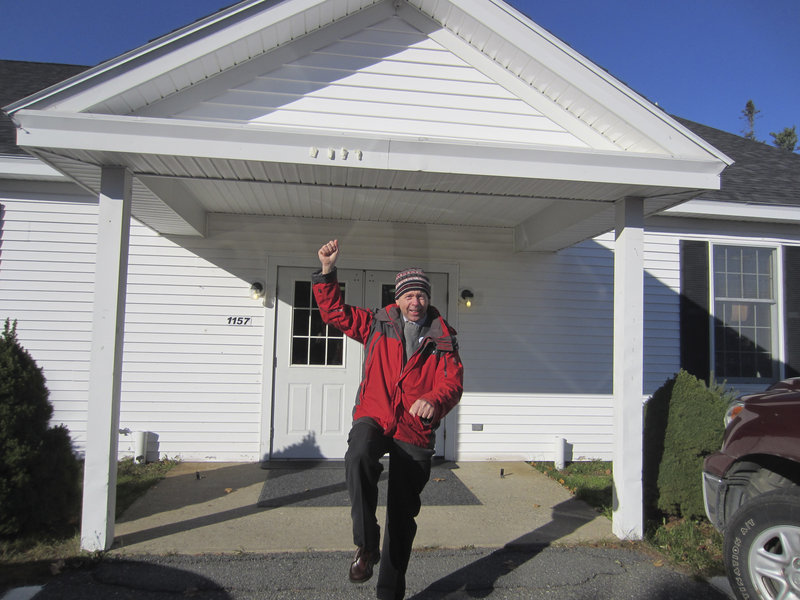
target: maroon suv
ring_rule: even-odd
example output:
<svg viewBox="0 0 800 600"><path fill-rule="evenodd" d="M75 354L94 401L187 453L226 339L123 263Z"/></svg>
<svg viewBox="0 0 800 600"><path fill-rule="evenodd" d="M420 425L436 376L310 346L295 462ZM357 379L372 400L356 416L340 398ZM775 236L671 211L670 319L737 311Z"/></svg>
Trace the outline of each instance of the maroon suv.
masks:
<svg viewBox="0 0 800 600"><path fill-rule="evenodd" d="M800 377L777 382L764 392L740 397L731 406L726 416L726 429L721 450L707 457L704 462L703 487L706 512L710 520L724 535L725 566L733 589L739 599L800 599Z"/></svg>

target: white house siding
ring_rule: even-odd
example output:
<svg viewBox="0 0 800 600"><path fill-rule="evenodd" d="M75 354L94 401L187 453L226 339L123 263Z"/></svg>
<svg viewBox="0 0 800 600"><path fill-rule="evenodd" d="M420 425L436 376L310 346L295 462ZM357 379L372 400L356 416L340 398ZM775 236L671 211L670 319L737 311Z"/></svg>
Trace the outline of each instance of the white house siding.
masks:
<svg viewBox="0 0 800 600"><path fill-rule="evenodd" d="M120 426L122 430L154 432L150 451L195 460L258 460L259 455L264 335L264 308L248 297L250 282L263 278L264 256L239 256L234 248L218 248L209 253L188 251L134 221L131 232ZM17 319L19 340L44 372L54 410L52 423L68 425L77 451L82 451L85 445L98 203L84 196L61 193L48 194L4 193L0 198L3 207L0 254L0 318ZM134 450L134 434L120 435L120 454L130 456ZM231 326L227 317L250 317L251 326Z"/></svg>
<svg viewBox="0 0 800 600"><path fill-rule="evenodd" d="M251 281L265 281L271 303L277 265L317 268L316 249L329 237L341 239L343 267L390 269L417 264L449 271L452 295L467 287L476 294L471 310L449 299L450 319L458 331L465 372L465 394L447 429L458 460L511 459L553 459L555 436L566 438L573 458L611 458L613 427L611 388L613 234L607 234L556 253L512 253L511 230L486 227L448 227L321 220L210 215L208 238L167 239L136 222L132 225L120 426L128 431L152 431L157 437L150 449L186 460L248 461L261 459L268 435L271 403L273 309L247 296ZM45 372L55 410L52 422L67 424L79 449L84 445L96 231L96 203L80 195L7 192L3 194L2 244L0 258L0 316L19 320L19 338ZM800 244L800 233L777 226L759 226L762 237L752 237L753 224L662 218L649 220L645 241L645 397L678 370L679 240L693 238L731 243ZM133 435L121 435L120 455L132 454ZM252 318L250 326L228 325L228 317Z"/></svg>
<svg viewBox="0 0 800 600"><path fill-rule="evenodd" d="M10 186L7 182L0 191L0 319L17 320L17 337L44 372L54 409L52 424L65 424L80 448L85 440L89 363L91 339L97 219L97 204L83 196L76 196L55 185L40 188L36 194L27 191L23 183Z"/></svg>
<svg viewBox="0 0 800 600"><path fill-rule="evenodd" d="M576 147L586 147L585 143L475 68L398 17L393 17L319 49L309 47L306 56L277 65L273 53L258 59L263 74L244 84L238 83L174 114L173 100L164 105L165 114L160 114L158 105L146 108L147 114L208 121L261 123L294 127L334 127L345 132L383 132L391 135L416 136ZM220 86L224 88L225 77L220 77Z"/></svg>
<svg viewBox="0 0 800 600"><path fill-rule="evenodd" d="M187 249L160 236L141 224L134 223L131 230L120 424L123 429L154 432L158 441L150 444L150 451L186 460L235 461L258 460L263 383L264 308L248 296L251 282L263 279L264 256L240 253L237 248L200 246ZM119 449L124 452L132 450L134 435L122 435ZM229 319L240 318L249 325L229 325Z"/></svg>

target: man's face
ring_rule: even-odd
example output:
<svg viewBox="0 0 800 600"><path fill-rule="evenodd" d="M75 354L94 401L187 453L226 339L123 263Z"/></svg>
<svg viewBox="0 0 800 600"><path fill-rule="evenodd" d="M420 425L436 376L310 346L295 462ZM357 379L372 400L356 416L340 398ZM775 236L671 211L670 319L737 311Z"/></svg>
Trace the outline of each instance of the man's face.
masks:
<svg viewBox="0 0 800 600"><path fill-rule="evenodd" d="M429 299L426 293L421 291L411 290L396 300L396 301L404 317L409 320L417 322L421 320L425 317L429 303Z"/></svg>

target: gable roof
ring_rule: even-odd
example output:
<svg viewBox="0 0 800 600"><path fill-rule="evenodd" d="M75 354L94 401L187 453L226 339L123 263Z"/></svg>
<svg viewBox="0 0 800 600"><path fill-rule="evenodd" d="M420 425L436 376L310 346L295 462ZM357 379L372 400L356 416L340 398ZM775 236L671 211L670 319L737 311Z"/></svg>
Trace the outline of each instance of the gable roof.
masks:
<svg viewBox="0 0 800 600"><path fill-rule="evenodd" d="M668 115L502 0L244 0L86 71L82 75L8 106L9 113L32 107L62 111L123 115L137 113L177 94L208 87L218 76L236 71L248 76L254 61L289 48L289 54L312 51L326 41L322 31L339 29L356 31L369 24L396 15L466 61L485 70L538 107L556 109L562 124L593 138L594 146L608 142L611 148L638 153L655 153L681 157L711 155L726 161L714 148L675 122Z"/></svg>

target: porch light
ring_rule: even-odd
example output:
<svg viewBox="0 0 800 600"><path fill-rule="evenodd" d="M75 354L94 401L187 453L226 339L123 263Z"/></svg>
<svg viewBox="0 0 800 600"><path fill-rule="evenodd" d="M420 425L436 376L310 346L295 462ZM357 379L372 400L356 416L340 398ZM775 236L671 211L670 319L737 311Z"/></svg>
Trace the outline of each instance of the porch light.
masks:
<svg viewBox="0 0 800 600"><path fill-rule="evenodd" d="M472 298L474 298L474 295L472 291L468 289L461 290L460 296L466 307L466 308L470 308L472 305Z"/></svg>
<svg viewBox="0 0 800 600"><path fill-rule="evenodd" d="M257 281L251 284L250 291L250 297L254 300L258 300L265 297L264 285Z"/></svg>

